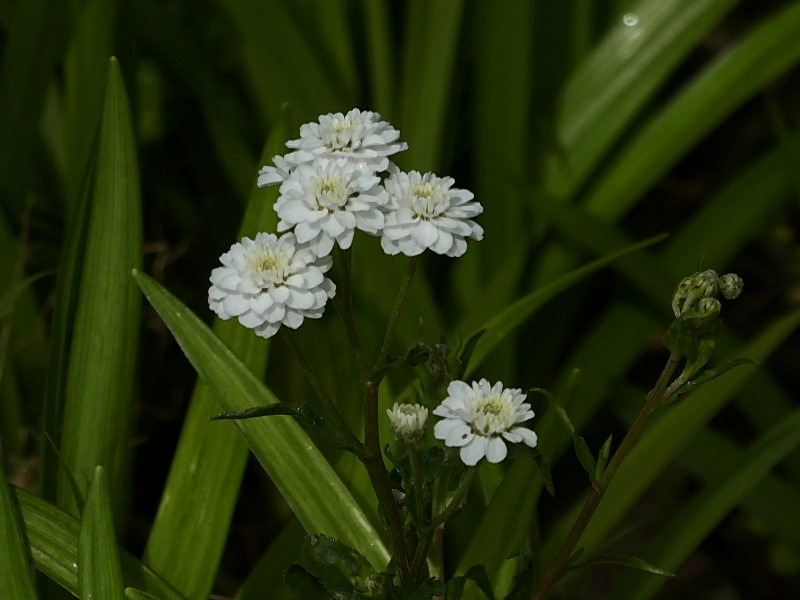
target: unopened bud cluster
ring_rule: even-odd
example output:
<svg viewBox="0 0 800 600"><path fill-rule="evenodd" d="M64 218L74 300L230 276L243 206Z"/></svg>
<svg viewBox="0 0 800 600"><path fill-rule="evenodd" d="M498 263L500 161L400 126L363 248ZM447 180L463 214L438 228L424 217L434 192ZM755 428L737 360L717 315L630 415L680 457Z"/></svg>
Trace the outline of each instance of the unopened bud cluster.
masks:
<svg viewBox="0 0 800 600"><path fill-rule="evenodd" d="M734 273L729 273L719 277L715 271L710 269L692 275L683 279L679 284L673 296L672 303L672 308L676 318L683 316L698 318L707 318L719 315L721 308L721 304L717 296L729 300L734 299L741 295L744 285L742 278Z"/></svg>

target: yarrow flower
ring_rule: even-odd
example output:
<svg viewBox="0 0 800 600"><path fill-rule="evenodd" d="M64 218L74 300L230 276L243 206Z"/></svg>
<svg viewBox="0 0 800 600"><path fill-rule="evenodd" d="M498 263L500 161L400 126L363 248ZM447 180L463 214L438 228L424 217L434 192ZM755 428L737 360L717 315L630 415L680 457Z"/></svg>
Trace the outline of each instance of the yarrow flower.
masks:
<svg viewBox="0 0 800 600"><path fill-rule="evenodd" d="M407 149L409 145L399 141L400 132L386 121L382 121L379 113L354 108L345 115L341 113L332 113L320 116L317 123L307 123L301 126L299 139L288 141L285 146L296 150L284 156L273 158L274 167L266 166L259 171L258 187L280 183L285 180L292 169L321 157L334 158L344 158L363 165L375 172L385 171L389 163L388 156Z"/></svg>
<svg viewBox="0 0 800 600"><path fill-rule="evenodd" d="M280 195L274 207L281 220L278 225L278 231L293 229L299 243L307 243L318 257L330 254L335 241L343 249L349 248L352 242L355 228L377 236L383 227L384 217L380 208L388 202L388 197L377 176L365 166L345 159L322 158L298 166L281 185Z"/></svg>
<svg viewBox="0 0 800 600"><path fill-rule="evenodd" d="M500 381L491 386L485 378L470 385L462 381L452 381L448 387L448 396L432 413L444 418L435 424L434 436L450 447L459 447L461 460L468 466L474 466L485 456L490 463L499 463L507 456L506 442L516 443L521 442L533 448L537 443L536 432L519 425L535 416L529 404L525 404L526 395L519 389L505 389Z"/></svg>
<svg viewBox="0 0 800 600"><path fill-rule="evenodd" d="M254 330L257 335L266 338L273 336L282 325L294 329L300 326L305 318L321 318L326 302L335 295L335 284L324 275L332 265L330 257L320 259L307 247L298 245L294 234L289 233L279 237L273 234L259 233L254 240L245 237L219 258L223 266L213 269L210 277L209 306L222 320L237 317L241 324Z"/></svg>
<svg viewBox="0 0 800 600"><path fill-rule="evenodd" d="M387 408L387 413L395 438L400 441L413 445L418 443L424 435L428 414L428 409L418 404L402 404L394 403L392 410Z"/></svg>
<svg viewBox="0 0 800 600"><path fill-rule="evenodd" d="M484 229L471 219L484 212L481 204L473 200L474 194L467 190L452 188L454 181L451 177L439 177L432 173L421 174L416 171L405 173L394 168L390 177L385 181L384 186L390 198L381 240L383 250L390 255L401 253L408 256L416 256L429 249L438 254L456 257L463 255L467 248L466 237L481 241Z"/></svg>

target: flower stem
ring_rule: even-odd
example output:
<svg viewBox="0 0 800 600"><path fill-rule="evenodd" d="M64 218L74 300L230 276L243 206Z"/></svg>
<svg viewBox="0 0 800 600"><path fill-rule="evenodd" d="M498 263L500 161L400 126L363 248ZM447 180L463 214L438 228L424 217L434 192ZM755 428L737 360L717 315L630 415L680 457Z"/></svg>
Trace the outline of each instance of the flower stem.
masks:
<svg viewBox="0 0 800 600"><path fill-rule="evenodd" d="M313 367L304 354L294 338L283 327L281 329L282 338L289 347L297 359L301 366L307 379L327 411L331 416L333 420L333 426L337 429L339 434L349 439L354 448L362 448L363 444L355 435L344 419L331 397L325 388L321 383Z"/></svg>
<svg viewBox="0 0 800 600"><path fill-rule="evenodd" d="M395 302L387 327L386 333L377 359L375 365L375 370L380 369L383 365L388 354L390 345L395 331L415 273L420 261L420 256L410 257L405 274L396 298Z"/></svg>
<svg viewBox="0 0 800 600"><path fill-rule="evenodd" d="M362 348L354 320L352 305L352 250L344 251L337 247L337 256L341 265L342 277L339 287L339 292L334 298L335 304L341 314L349 341L352 348L357 368L362 385L366 382L368 374Z"/></svg>
<svg viewBox="0 0 800 600"><path fill-rule="evenodd" d="M381 381L368 381L365 387L364 400L364 412L365 434L364 449L361 459L368 473L378 501L380 510L387 527L395 560L398 566L401 579L405 584L413 582L412 563L408 548L403 523L398 506L392 491L392 486L383 459L380 444L378 413L378 389Z"/></svg>
<svg viewBox="0 0 800 600"><path fill-rule="evenodd" d="M634 445L651 414L675 390L667 387L681 357L675 353L671 353L656 383L647 396L643 407L623 439L598 481L594 484L582 509L549 569L539 581L530 600L542 600L560 578L563 567L567 563L599 504L609 484L622 462Z"/></svg>

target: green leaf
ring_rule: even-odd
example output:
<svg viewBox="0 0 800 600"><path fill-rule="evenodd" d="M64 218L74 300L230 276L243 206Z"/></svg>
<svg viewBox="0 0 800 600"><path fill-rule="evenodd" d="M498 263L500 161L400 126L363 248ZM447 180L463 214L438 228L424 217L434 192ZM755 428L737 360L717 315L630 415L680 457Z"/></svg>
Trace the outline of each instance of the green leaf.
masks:
<svg viewBox="0 0 800 600"><path fill-rule="evenodd" d="M209 422L208 417L221 409L213 391L201 380L197 380L155 520L144 553L145 562L159 572L171 574L171 582L189 598L207 597L210 593L225 545L249 451L237 429ZM270 342L254 335L235 321L216 320L213 330L257 378L262 378L267 362ZM273 231L277 223L277 216L271 208L279 192L276 187L261 189L254 186L257 174L253 171L249 178L251 193L239 232L240 236L254 237L260 231ZM274 125L261 153L262 163L279 152L286 138L286 117L284 113ZM199 547L205 550L199 554L194 550Z"/></svg>
<svg viewBox="0 0 800 600"><path fill-rule="evenodd" d="M157 597L137 589L128 587L124 590L125 596L128 600L161 600Z"/></svg>
<svg viewBox="0 0 800 600"><path fill-rule="evenodd" d="M0 562L0 587L8 598L12 598L16 600L36 600L37 596L33 582L30 555L19 509L6 481L6 476L0 460L0 554L3 558Z"/></svg>
<svg viewBox="0 0 800 600"><path fill-rule="evenodd" d="M548 159L546 173L547 192L557 197L569 197L581 186L590 172L608 151L610 147L684 58L738 2L738 0L645 0L629 6L628 11L638 17L635 25L627 25L619 14L602 40L571 77L564 89L559 104L556 124L559 147Z"/></svg>
<svg viewBox="0 0 800 600"><path fill-rule="evenodd" d="M289 590L284 582L283 575L288 566L299 558L301 552L301 548L305 543L303 529L299 522L295 519L290 521L262 556L255 567L237 592L234 600L263 600L263 590L270 590L271 600L288 600Z"/></svg>
<svg viewBox="0 0 800 600"><path fill-rule="evenodd" d="M483 565L474 565L467 570L464 574L454 577L447 582L447 596L448 600L460 600L467 581L473 581L489 600L494 600L495 596L489 578Z"/></svg>
<svg viewBox="0 0 800 600"><path fill-rule="evenodd" d="M212 416L209 420L240 420L270 416L285 415L291 416L308 424L328 443L337 448L344 449L357 454L360 452L360 447L353 444L349 437L341 435L322 418L315 407L306 402L288 403L279 402L266 406L251 407L242 411L228 411Z"/></svg>
<svg viewBox="0 0 800 600"><path fill-rule="evenodd" d="M80 525L78 519L25 491L12 487L20 507L26 530L26 534L35 566L41 572L77 597L79 593L78 580L78 541ZM187 600L177 592L157 574L145 566L123 548L119 552L125 584L147 592L162 600Z"/></svg>
<svg viewBox="0 0 800 600"><path fill-rule="evenodd" d="M82 279L69 366L61 448L67 466L75 477L82 490L86 490L96 465L103 465L107 472L113 508L121 507L128 490L128 465L133 417L134 382L141 301L129 271L141 265L142 243L140 197L135 143L129 106L120 69L115 59L111 59L97 157L96 179ZM75 505L65 479L60 477L58 495L60 505L74 511Z"/></svg>
<svg viewBox="0 0 800 600"><path fill-rule="evenodd" d="M602 446L598 456L595 474L595 481L601 477L608 463L610 456L611 445L613 436L610 434Z"/></svg>
<svg viewBox="0 0 800 600"><path fill-rule="evenodd" d="M676 396L692 392L701 385L718 377L724 374L728 371L736 367L743 365L753 365L757 364L753 360L745 358L735 358L727 361L715 368L708 368L702 371L677 390Z"/></svg>
<svg viewBox="0 0 800 600"><path fill-rule="evenodd" d="M390 557L383 543L358 504L322 455L301 428L293 420L278 417L257 424L247 421L236 423L249 445L307 531L329 535L358 550L378 569L384 568ZM148 299L168 326L197 371L214 392L223 408L227 410L243 410L253 406L278 402L272 394L194 314L155 281L137 271L134 276ZM336 503L327 502L328 498L338 498Z"/></svg>
<svg viewBox="0 0 800 600"><path fill-rule="evenodd" d="M489 320L481 329L485 329L486 333L477 343L473 356L472 362L465 375L469 376L494 348L502 342L510 332L517 327L543 304L558 294L586 277L617 259L661 241L664 235L654 237L605 256L558 278L515 302Z"/></svg>
<svg viewBox="0 0 800 600"><path fill-rule="evenodd" d="M718 524L775 465L800 445L800 411L795 411L791 416L774 427L747 451L742 462L734 466L726 476L708 485L690 502L683 507L664 531L649 554L654 561L673 569L677 568ZM614 597L618 600L645 600L652 597L660 585L660 580L634 578L621 584Z"/></svg>
<svg viewBox="0 0 800 600"><path fill-rule="evenodd" d="M674 574L654 566L642 559L634 556L623 554L613 554L609 553L596 556L586 561L570 565L567 570L579 570L588 567L601 564L617 564L664 577L674 577Z"/></svg>
<svg viewBox="0 0 800 600"><path fill-rule="evenodd" d="M587 210L607 221L615 221L622 217L645 192L691 147L746 100L796 63L800 57L800 36L796 35L800 22L800 5L791 3L777 11L731 50L723 54L661 113L657 115L625 148L593 189L585 203Z"/></svg>
<svg viewBox="0 0 800 600"><path fill-rule="evenodd" d="M119 559L109 492L102 467L98 466L94 472L94 476L90 485L82 518L78 542L78 581L80 597L91 598L103 598L103 600L121 600L125 597L122 573Z"/></svg>

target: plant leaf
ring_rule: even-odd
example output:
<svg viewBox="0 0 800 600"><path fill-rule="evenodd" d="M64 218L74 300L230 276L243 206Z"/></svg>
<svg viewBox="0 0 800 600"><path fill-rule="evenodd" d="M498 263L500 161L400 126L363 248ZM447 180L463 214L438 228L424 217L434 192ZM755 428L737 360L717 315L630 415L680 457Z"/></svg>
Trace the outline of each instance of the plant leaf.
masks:
<svg viewBox="0 0 800 600"><path fill-rule="evenodd" d="M643 559L633 556L625 554L603 554L594 557L586 561L570 565L567 570L579 570L588 567L601 564L616 564L647 572L648 573L658 575L665 577L674 577L674 574L654 566Z"/></svg>
<svg viewBox="0 0 800 600"><path fill-rule="evenodd" d="M4 470L0 460L0 554L3 558L0 562L0 587L8 598L13 598L17 600L36 600L37 596L33 582L30 566L30 557L28 545L22 525L22 521L15 497L11 494Z"/></svg>

